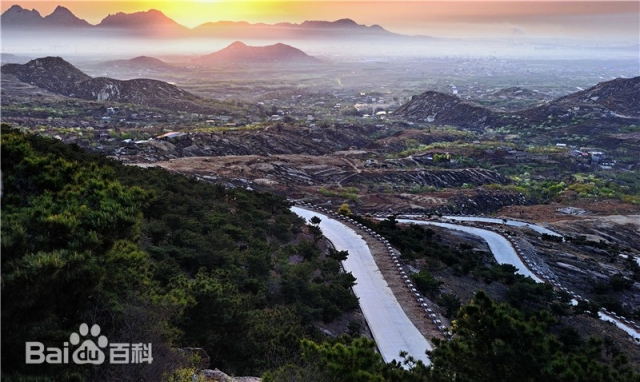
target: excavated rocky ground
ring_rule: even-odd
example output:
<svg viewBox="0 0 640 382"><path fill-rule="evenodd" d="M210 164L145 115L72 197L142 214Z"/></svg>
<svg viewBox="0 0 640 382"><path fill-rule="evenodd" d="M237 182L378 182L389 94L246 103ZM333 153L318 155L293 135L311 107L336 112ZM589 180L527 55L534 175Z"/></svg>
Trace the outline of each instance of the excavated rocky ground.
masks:
<svg viewBox="0 0 640 382"><path fill-rule="evenodd" d="M320 156L292 154L266 156L254 155L236 155L212 157L184 157L150 163L136 163L141 166L158 166L180 173L194 175L206 181L223 182L233 186L239 186L284 194L292 198L309 200L334 208L347 201L357 212L432 213L487 212L494 211L506 205L520 205L526 202L523 196L515 193L486 190L476 187L484 184L509 183L508 179L493 171L481 169L446 169L424 170L372 169L363 168L361 160L338 155L324 155ZM450 190L427 195L408 193L409 189L417 185ZM466 184L474 187L463 192L452 190ZM137 158L120 158L130 160Z"/></svg>
<svg viewBox="0 0 640 382"><path fill-rule="evenodd" d="M361 171L349 178L342 181L342 184L355 186L365 183L382 183L393 184L400 187L430 186L440 188L456 188L461 187L466 184L477 186L488 184L509 184L511 181L494 171L474 168L468 168L464 169L440 170L398 170L394 169L384 170L375 170Z"/></svg>

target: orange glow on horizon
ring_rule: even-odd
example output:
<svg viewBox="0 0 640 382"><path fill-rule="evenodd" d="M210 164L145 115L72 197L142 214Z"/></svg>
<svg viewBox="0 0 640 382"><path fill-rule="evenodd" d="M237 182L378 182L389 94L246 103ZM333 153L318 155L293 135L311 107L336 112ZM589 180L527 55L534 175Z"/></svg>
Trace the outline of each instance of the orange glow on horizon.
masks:
<svg viewBox="0 0 640 382"><path fill-rule="evenodd" d="M227 21L242 21L272 24L282 22L300 23L306 20L321 20L332 21L343 18L350 18L358 23L368 25L377 24L393 32L408 34L432 34L437 31L448 31L454 33L467 25L479 25L486 29L500 25L524 30L562 32L578 17L588 20L595 17L604 17L606 23L592 21L579 25L576 33L593 33L593 24L612 33L638 34L640 1L560 1L458 0L408 1L402 0L371 1L357 0L346 1L324 0L243 0L139 1L28 0L24 1L2 1L0 5L2 12L14 4L30 9L36 9L44 16L49 15L58 4L67 7L77 16L97 25L107 15L119 12L131 13L156 9L186 27L193 28L206 22Z"/></svg>
<svg viewBox="0 0 640 382"><path fill-rule="evenodd" d="M170 1L113 1L51 0L28 1L1 1L0 6L2 13L15 4L29 10L34 9L38 10L42 16L48 15L59 5L66 7L78 17L86 20L92 24L98 24L106 15L122 12L128 13L143 12L152 9L158 10L182 25L192 28L207 22L226 21L244 21L255 23L301 22L310 19L322 19L323 15L329 16L330 12L319 12L318 17L308 17L317 11L316 7L305 12L310 3L304 2L254 0L250 1L220 1L212 0Z"/></svg>

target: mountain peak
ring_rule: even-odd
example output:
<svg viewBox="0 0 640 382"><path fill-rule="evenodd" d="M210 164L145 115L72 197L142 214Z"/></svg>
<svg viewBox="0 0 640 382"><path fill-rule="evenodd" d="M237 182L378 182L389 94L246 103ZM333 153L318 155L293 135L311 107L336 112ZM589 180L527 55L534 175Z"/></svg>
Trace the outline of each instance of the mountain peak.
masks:
<svg viewBox="0 0 640 382"><path fill-rule="evenodd" d="M2 73L15 75L22 81L35 84L39 87L61 94L68 95L72 93L76 83L82 82L91 78L61 57L44 57L32 60L23 65L15 65L11 66L5 65L2 66Z"/></svg>
<svg viewBox="0 0 640 382"><path fill-rule="evenodd" d="M34 9L30 10L23 8L18 5L13 5L3 13L0 17L0 19L3 25L29 26L37 23L41 21L42 17L38 11Z"/></svg>
<svg viewBox="0 0 640 382"><path fill-rule="evenodd" d="M50 26L60 27L65 26L65 27L72 26L76 27L81 26L91 26L88 22L75 16L68 8L58 5L52 13L42 19Z"/></svg>
<svg viewBox="0 0 640 382"><path fill-rule="evenodd" d="M344 19L340 19L333 22L333 24L344 26L356 26L360 25L358 24L353 20L349 18L342 18Z"/></svg>
<svg viewBox="0 0 640 382"><path fill-rule="evenodd" d="M368 28L364 25L360 25L353 20L348 18L344 18L335 21L331 21L309 20L305 21L299 26L310 28Z"/></svg>
<svg viewBox="0 0 640 382"><path fill-rule="evenodd" d="M45 57L32 60L24 65L31 68L41 68L47 71L63 71L70 75L71 71L76 76L83 78L88 78L88 76L82 72L73 65L61 57L57 56L49 56Z"/></svg>
<svg viewBox="0 0 640 382"><path fill-rule="evenodd" d="M119 12L115 14L110 14L101 21L100 26L109 26L138 27L155 24L166 24L180 25L160 11L155 9L148 9L150 10L131 13Z"/></svg>
<svg viewBox="0 0 640 382"><path fill-rule="evenodd" d="M27 9L25 9L20 6L16 4L15 4L10 7L5 13L9 13L25 11Z"/></svg>
<svg viewBox="0 0 640 382"><path fill-rule="evenodd" d="M51 15L56 14L72 14L72 12L67 8L60 5L58 5L54 10Z"/></svg>
<svg viewBox="0 0 640 382"><path fill-rule="evenodd" d="M121 12L114 14L110 14L99 23L96 27L103 28L119 29L121 32L135 30L137 34L141 32L155 36L172 36L178 34L182 35L190 30L168 17L161 11L154 9L150 9L146 11L131 13L125 13Z"/></svg>
<svg viewBox="0 0 640 382"><path fill-rule="evenodd" d="M249 46L240 41L236 41L225 48L221 50L202 57L199 61L206 62L252 62L256 63L273 62L300 62L305 61L309 62L317 60L298 49L282 43L266 46Z"/></svg>
<svg viewBox="0 0 640 382"><path fill-rule="evenodd" d="M20 6L16 4L15 4L5 11L5 15L7 13L21 13L32 14L40 16L40 13L36 10L35 9L29 10Z"/></svg>
<svg viewBox="0 0 640 382"><path fill-rule="evenodd" d="M244 48L248 47L246 44L240 41L235 41L226 48L233 48L235 49L240 48Z"/></svg>

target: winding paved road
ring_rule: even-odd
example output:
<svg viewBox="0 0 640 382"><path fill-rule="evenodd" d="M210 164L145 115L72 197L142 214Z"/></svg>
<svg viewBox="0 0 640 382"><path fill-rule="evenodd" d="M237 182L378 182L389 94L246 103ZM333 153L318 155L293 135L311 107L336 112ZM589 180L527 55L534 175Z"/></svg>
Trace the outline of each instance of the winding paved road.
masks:
<svg viewBox="0 0 640 382"><path fill-rule="evenodd" d="M333 243L337 250L347 250L350 256L342 263L345 270L352 273L357 280L353 289L355 294L359 299L360 305L383 359L387 362L398 360L400 351L404 351L428 365L430 361L424 351L431 350L432 346L411 322L396 299L377 266L366 243L359 234L344 224L324 214L297 207L291 207L293 212L309 221L315 215L321 219L320 227L324 235ZM408 219L397 219L398 223L428 225L432 225L464 232L484 238L497 262L511 264L517 268L517 273L530 277L538 283L544 282L526 267L509 241L501 235L486 229L446 223ZM640 341L640 333L631 322L625 322L609 313L600 311L599 319L610 322L626 332L637 341ZM507 221L508 225L531 228L540 233L545 233L556 236L562 236L557 233L536 225L517 221ZM501 219L461 217L446 217L459 220L497 223L504 223Z"/></svg>
<svg viewBox="0 0 640 382"><path fill-rule="evenodd" d="M538 225L520 221L516 220L505 220L497 218L480 217L464 216L443 216L443 219L446 219L458 221L485 222L485 223L504 224L509 226L520 227L526 227L535 231L541 234L546 234L548 235L561 237L563 236L556 232Z"/></svg>
<svg viewBox="0 0 640 382"><path fill-rule="evenodd" d="M337 250L347 250L350 254L343 263L343 267L347 272L351 272L356 279L356 284L353 288L354 294L358 297L361 309L369 326L381 354L386 363L393 360L402 361L399 355L401 351L405 351L415 359L429 365L430 361L425 352L433 347L409 319L396 299L376 264L364 239L352 229L342 223L323 214L297 207L291 207L293 212L309 221L314 215L321 219L320 227L323 233L333 244Z"/></svg>
<svg viewBox="0 0 640 382"><path fill-rule="evenodd" d="M540 283L544 282L529 270L521 260L512 246L505 238L498 234L488 230L478 228L452 224L409 219L397 219L399 223L433 225L462 231L482 237L489 245L490 249L498 263L506 263L514 265L518 269L517 273L530 277L535 281ZM560 234L534 224L517 221L509 220L505 223L502 219L477 217L446 216L442 218L457 220L505 224L518 227L526 227L532 229L537 232L562 237ZM610 322L631 336L636 342L640 343L640 332L633 323L622 318L614 317L613 314L601 310L598 314L599 318L604 321Z"/></svg>
<svg viewBox="0 0 640 382"><path fill-rule="evenodd" d="M447 223L434 222L408 219L397 219L398 223L411 224L432 225L464 232L481 237L487 242L494 257L499 264L511 264L517 268L517 273L530 277L537 282L541 283L544 282L529 270L522 261L509 241L502 236L494 232L484 229Z"/></svg>

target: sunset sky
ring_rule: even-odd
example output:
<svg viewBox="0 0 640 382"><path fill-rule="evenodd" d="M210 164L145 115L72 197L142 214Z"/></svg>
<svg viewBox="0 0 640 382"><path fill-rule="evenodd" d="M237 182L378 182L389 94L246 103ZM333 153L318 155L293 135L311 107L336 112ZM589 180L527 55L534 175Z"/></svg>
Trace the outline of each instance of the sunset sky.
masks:
<svg viewBox="0 0 640 382"><path fill-rule="evenodd" d="M306 20L336 20L342 18L350 18L361 24L378 24L396 33L432 35L446 37L471 37L475 35L535 35L569 37L593 37L615 38L631 42L638 41L640 32L640 2L636 1L472 1L330 1L208 1L204 0L178 1L85 1L78 0L7 1L1 1L2 13L14 3L28 9L36 9L44 16L52 12L57 5L64 5L79 17L97 25L106 15L122 11L128 13L156 8L178 22L188 27L194 27L206 22L223 20L274 23L281 22L292 22L299 23Z"/></svg>

